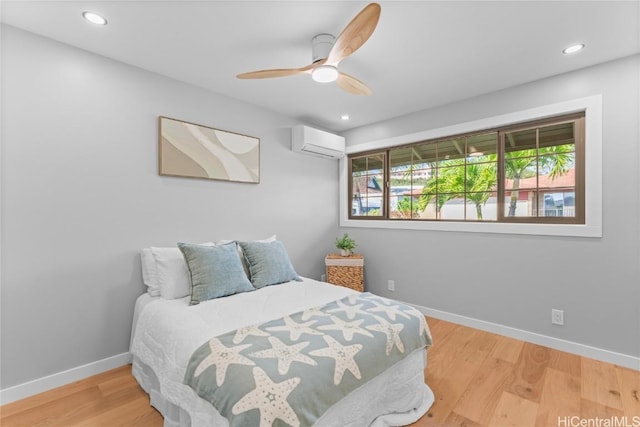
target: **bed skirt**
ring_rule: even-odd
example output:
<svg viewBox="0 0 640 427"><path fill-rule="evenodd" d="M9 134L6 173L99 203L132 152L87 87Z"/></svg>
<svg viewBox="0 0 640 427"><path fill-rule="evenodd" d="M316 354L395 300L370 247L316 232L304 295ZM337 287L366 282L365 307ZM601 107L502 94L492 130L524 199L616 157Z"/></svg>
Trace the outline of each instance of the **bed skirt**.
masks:
<svg viewBox="0 0 640 427"><path fill-rule="evenodd" d="M326 426L363 427L361 426L379 427L402 426L415 422L425 414L434 402L434 396L431 390L424 382L424 369L426 365L426 350L422 349L413 353L406 358L364 385L330 408L314 425L319 427ZM199 397L188 387L181 388L180 396L168 396L161 388L159 380L151 368L134 356L132 364L132 374L144 390L149 394L151 404L164 416L164 427L228 427L228 423L215 409L212 405ZM191 413L174 402L190 398Z"/></svg>

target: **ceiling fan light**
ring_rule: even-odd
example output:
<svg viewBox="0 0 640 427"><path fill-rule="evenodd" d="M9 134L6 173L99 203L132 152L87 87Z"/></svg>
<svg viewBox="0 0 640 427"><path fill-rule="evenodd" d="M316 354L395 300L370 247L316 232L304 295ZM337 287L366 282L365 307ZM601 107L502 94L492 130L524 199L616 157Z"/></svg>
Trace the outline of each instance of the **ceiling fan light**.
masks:
<svg viewBox="0 0 640 427"><path fill-rule="evenodd" d="M336 67L328 65L323 65L315 68L312 72L312 77L314 81L322 83L326 83L335 81L338 77L338 71Z"/></svg>

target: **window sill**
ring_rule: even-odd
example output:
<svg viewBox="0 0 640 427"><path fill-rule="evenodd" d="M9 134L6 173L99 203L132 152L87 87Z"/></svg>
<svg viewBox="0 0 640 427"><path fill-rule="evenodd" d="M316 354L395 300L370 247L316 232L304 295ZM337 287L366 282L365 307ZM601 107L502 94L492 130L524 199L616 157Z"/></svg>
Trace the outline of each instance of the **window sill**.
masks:
<svg viewBox="0 0 640 427"><path fill-rule="evenodd" d="M428 231L467 232L509 234L538 235L584 237L602 237L602 230L600 226L570 224L515 224L484 222L476 222L418 221L384 220L362 220L341 218L340 226L345 227L375 228L382 229L423 230Z"/></svg>

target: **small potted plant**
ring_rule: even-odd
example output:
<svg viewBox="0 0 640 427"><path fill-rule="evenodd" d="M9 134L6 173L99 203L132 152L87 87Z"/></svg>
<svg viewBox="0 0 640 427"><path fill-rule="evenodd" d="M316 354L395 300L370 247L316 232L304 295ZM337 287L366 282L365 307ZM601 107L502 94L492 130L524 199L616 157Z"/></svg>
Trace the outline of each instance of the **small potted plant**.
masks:
<svg viewBox="0 0 640 427"><path fill-rule="evenodd" d="M346 232L341 238L336 238L335 246L339 249L342 256L348 256L352 254L352 251L357 245L354 239L350 238Z"/></svg>

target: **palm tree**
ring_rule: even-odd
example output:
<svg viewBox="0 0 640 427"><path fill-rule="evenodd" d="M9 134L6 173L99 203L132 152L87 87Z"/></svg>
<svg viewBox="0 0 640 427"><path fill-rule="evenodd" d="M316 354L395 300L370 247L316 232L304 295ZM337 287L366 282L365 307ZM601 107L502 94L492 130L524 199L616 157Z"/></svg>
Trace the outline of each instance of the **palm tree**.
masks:
<svg viewBox="0 0 640 427"><path fill-rule="evenodd" d="M477 220L483 220L482 208L486 203L495 187L497 181L496 162L490 163L471 163L467 164L466 173L466 199L474 203L476 210L476 214Z"/></svg>
<svg viewBox="0 0 640 427"><path fill-rule="evenodd" d="M490 163L467 163L465 168L464 158L442 162L437 177L432 177L424 186L418 203L422 211L436 197L436 218L440 219L441 209L445 203L460 194L464 193L467 200L475 204L477 220L483 220L482 207L486 203L495 187L497 181L495 155L485 157Z"/></svg>
<svg viewBox="0 0 640 427"><path fill-rule="evenodd" d="M553 179L568 172L574 163L574 157L573 150L571 145L557 145L555 146L540 148L536 154L536 149L521 150L505 153L505 176L512 180L512 185L508 216L511 217L515 216L519 194L520 179L528 177L527 175L535 175L536 161L539 170L548 172L549 177Z"/></svg>
<svg viewBox="0 0 640 427"><path fill-rule="evenodd" d="M482 163L467 162L465 167L465 159L457 159L438 163L438 174L429 179L423 188L418 204L421 211L436 198L436 219L441 219L441 210L445 203L459 194L465 193L466 200L474 203L478 221L483 219L482 208L496 188L497 178L497 155L485 155ZM536 162L539 171L553 179L568 172L574 166L574 158L573 145L569 144L548 147L507 152L505 156L505 177L512 180L509 210L508 216L515 216L518 201L520 180L537 174L536 169Z"/></svg>
<svg viewBox="0 0 640 427"><path fill-rule="evenodd" d="M452 191L448 191L454 187L451 183L454 174L438 173L427 180L427 181L423 187L421 195L418 202L419 211L424 211L434 198L436 199L435 207L436 209L436 218L440 220L441 214L441 209L444 204L452 198ZM459 160L452 160L454 161L443 162L440 166L453 166L460 165ZM447 168L446 171L456 170L461 168Z"/></svg>
<svg viewBox="0 0 640 427"><path fill-rule="evenodd" d="M396 213L400 218L413 218L415 214L419 211L419 207L417 204L413 203L411 197L401 197L403 198L398 198L397 202Z"/></svg>

